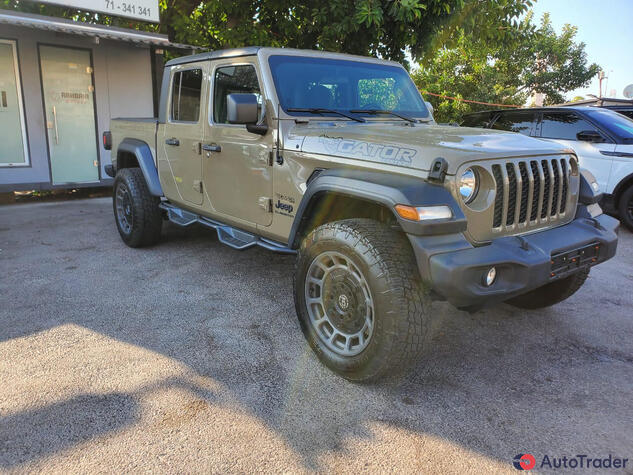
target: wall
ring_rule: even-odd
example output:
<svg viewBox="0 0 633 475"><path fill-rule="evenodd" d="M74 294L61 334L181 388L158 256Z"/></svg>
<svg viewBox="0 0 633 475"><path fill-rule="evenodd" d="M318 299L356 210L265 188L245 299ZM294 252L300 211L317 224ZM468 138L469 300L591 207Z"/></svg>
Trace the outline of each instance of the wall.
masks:
<svg viewBox="0 0 633 475"><path fill-rule="evenodd" d="M117 117L153 117L153 106L150 52L148 47L140 47L130 43L101 40L98 45L93 38L49 32L34 29L1 25L0 38L17 41L18 60L22 87L30 160L30 167L0 168L0 191L50 188L50 173L39 65L38 44L83 48L92 50L99 145L100 174L102 185L112 181L104 172L105 165L110 164L110 153L102 148L101 133L109 128L110 119Z"/></svg>

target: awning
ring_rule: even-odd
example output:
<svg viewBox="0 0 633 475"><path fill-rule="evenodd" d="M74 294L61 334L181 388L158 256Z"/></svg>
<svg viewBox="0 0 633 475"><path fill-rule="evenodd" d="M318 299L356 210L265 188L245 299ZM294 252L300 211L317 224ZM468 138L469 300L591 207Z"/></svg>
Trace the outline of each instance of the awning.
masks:
<svg viewBox="0 0 633 475"><path fill-rule="evenodd" d="M6 10L0 10L0 24L5 24L57 32L61 33L91 37L100 39L115 40L166 48L171 48L187 50L200 50L205 49L195 46L170 42L166 35L129 29L79 22L71 20Z"/></svg>

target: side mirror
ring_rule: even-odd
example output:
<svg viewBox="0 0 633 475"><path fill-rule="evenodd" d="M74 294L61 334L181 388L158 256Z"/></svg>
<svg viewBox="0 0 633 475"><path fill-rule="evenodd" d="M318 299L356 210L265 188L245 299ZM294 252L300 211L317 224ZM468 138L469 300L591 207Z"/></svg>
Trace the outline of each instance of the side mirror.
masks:
<svg viewBox="0 0 633 475"><path fill-rule="evenodd" d="M605 141L604 137L598 132L594 130L588 130L582 131L577 133L576 136L579 141L583 141L593 143L601 143Z"/></svg>
<svg viewBox="0 0 633 475"><path fill-rule="evenodd" d="M227 119L230 124L255 124L258 119L258 104L255 94L234 93L227 96Z"/></svg>
<svg viewBox="0 0 633 475"><path fill-rule="evenodd" d="M245 124L246 128L249 132L261 135L265 135L269 127L265 124L256 124L259 118L257 96L250 93L234 93L227 96L227 119L230 124Z"/></svg>
<svg viewBox="0 0 633 475"><path fill-rule="evenodd" d="M432 104L428 101L424 100L426 106L432 114L434 113L434 109Z"/></svg>

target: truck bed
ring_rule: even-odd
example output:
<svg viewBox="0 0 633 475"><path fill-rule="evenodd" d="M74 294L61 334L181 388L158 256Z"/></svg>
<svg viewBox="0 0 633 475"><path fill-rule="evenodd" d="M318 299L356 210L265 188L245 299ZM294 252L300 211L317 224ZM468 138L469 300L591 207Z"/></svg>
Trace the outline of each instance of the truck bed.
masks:
<svg viewBox="0 0 633 475"><path fill-rule="evenodd" d="M117 150L121 141L126 138L139 140L147 143L152 151L155 161L156 159L156 135L158 123L158 118L117 118L111 120L112 146L112 150Z"/></svg>

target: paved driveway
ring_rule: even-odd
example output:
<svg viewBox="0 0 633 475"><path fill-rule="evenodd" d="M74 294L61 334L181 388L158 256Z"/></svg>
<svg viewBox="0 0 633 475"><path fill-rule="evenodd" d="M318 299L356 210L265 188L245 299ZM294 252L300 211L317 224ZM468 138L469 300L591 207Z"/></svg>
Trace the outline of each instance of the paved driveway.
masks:
<svg viewBox="0 0 633 475"><path fill-rule="evenodd" d="M213 231L200 228L185 230L166 224L163 242L151 249L133 250L123 245L115 229L109 198L80 201L0 207L0 470L89 471L180 471L247 472L256 471L486 471L513 472L512 457L521 452L543 455L633 456L633 235L623 229L617 258L594 269L581 293L548 310L525 312L504 306L470 315L440 303L434 305L433 339L425 357L404 380L367 386L348 383L324 369L306 347L295 317L291 292L292 258L257 249L239 252L220 245Z"/></svg>

